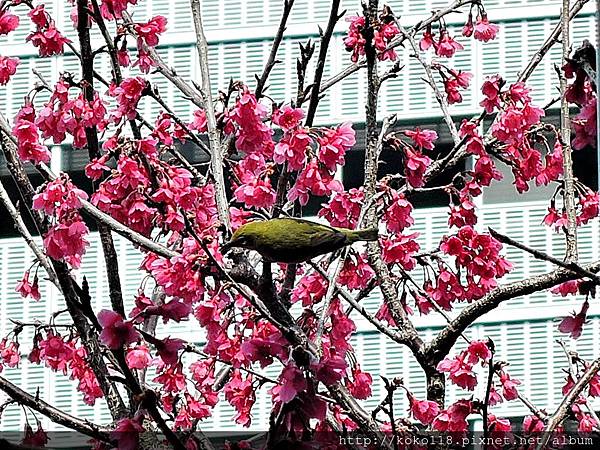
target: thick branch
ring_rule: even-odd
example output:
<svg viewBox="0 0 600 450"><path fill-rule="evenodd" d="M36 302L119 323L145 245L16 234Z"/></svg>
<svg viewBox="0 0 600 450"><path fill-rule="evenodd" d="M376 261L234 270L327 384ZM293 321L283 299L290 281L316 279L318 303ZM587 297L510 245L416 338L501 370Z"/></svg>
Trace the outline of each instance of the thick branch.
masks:
<svg viewBox="0 0 600 450"><path fill-rule="evenodd" d="M94 100L94 57L91 46L88 13L88 0L77 0L78 21L77 26L81 56L82 85L85 98L91 104ZM110 228L103 223L98 221L98 227L106 268L107 279L109 287L109 295L113 310L125 317L124 306L119 271L118 259ZM85 128L88 152L90 160L100 157L99 141L96 126Z"/></svg>
<svg viewBox="0 0 600 450"><path fill-rule="evenodd" d="M578 257L577 242L577 229L575 203L575 193L572 156L570 122L568 101L566 97L566 92L568 84L565 74L561 72L560 77L561 108L560 119L560 133L563 155L563 206L566 211L567 221L567 226L565 227L566 241L566 250L565 261L569 262L576 261ZM570 48L569 30L570 20L568 12L570 0L562 0L561 22L562 42L562 64L566 64L569 58Z"/></svg>
<svg viewBox="0 0 600 450"><path fill-rule="evenodd" d="M469 305L443 330L426 346L425 352L428 358L437 363L446 356L460 335L480 317L498 307L502 302L550 288L569 280L580 278L580 276L571 270L557 269L555 271L535 276L519 281L499 286L481 299ZM582 267L587 271L595 273L600 271L600 260Z"/></svg>

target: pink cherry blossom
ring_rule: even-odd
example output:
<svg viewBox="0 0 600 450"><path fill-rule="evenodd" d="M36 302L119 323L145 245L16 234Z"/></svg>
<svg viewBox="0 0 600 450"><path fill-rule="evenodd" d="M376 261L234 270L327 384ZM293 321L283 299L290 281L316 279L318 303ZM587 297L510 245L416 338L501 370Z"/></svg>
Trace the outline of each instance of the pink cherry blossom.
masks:
<svg viewBox="0 0 600 450"><path fill-rule="evenodd" d="M318 217L324 217L332 226L350 228L354 228L359 217L362 203L364 199L364 191L361 189L353 188L347 191L335 192L328 204L323 205L323 207L318 213Z"/></svg>
<svg viewBox="0 0 600 450"><path fill-rule="evenodd" d="M19 17L15 15L10 13L5 9L0 10L0 35L6 35L14 30L18 27L19 23Z"/></svg>
<svg viewBox="0 0 600 450"><path fill-rule="evenodd" d="M412 396L409 396L410 406L410 411L413 417L420 422L425 425L430 425L438 415L440 411L439 405L435 401L422 400L418 400Z"/></svg>
<svg viewBox="0 0 600 450"><path fill-rule="evenodd" d="M128 350L126 357L127 364L130 368L135 369L145 369L152 363L152 358L146 345L140 344Z"/></svg>
<svg viewBox="0 0 600 450"><path fill-rule="evenodd" d="M102 0L100 7L101 13L104 18L108 20L114 20L122 17L123 13L127 10L128 4L135 5L137 4L137 0Z"/></svg>
<svg viewBox="0 0 600 450"><path fill-rule="evenodd" d="M304 116L304 111L300 108L293 108L288 105L286 105L281 108L276 110L273 114L272 118L273 122L281 127L284 131L288 131L292 129L297 127L300 123Z"/></svg>
<svg viewBox="0 0 600 450"><path fill-rule="evenodd" d="M299 170L303 168L306 161L306 154L309 147L312 142L312 139L305 129L297 129L285 134L283 138L275 145L274 149L273 160L278 164L287 163L290 170Z"/></svg>
<svg viewBox="0 0 600 450"><path fill-rule="evenodd" d="M167 19L163 16L158 15L154 17L145 23L139 23L134 25L134 31L138 34L139 38L143 40L149 47L154 47L158 45L159 39L159 35L166 31L166 27Z"/></svg>
<svg viewBox="0 0 600 450"><path fill-rule="evenodd" d="M406 199L404 195L394 190L391 190L389 205L384 215L384 222L385 220L387 230L391 233L398 233L411 226L414 224L414 218L412 217L413 205Z"/></svg>
<svg viewBox="0 0 600 450"><path fill-rule="evenodd" d="M357 366L351 370L352 380L346 379L346 386L351 394L357 399L362 400L369 398L372 394L372 390L371 388L373 380L371 374L368 373L361 370L360 366Z"/></svg>
<svg viewBox="0 0 600 450"><path fill-rule="evenodd" d="M435 41L435 36L432 32L431 25L428 25L425 32L424 32L423 36L419 42L419 47L421 51L426 51L430 48L432 47L435 49L437 45Z"/></svg>
<svg viewBox="0 0 600 450"><path fill-rule="evenodd" d="M477 378L473 370L473 365L466 360L467 356L465 352L452 359L446 358L437 365L437 371L449 373L449 378L451 382L464 389L473 390L477 384Z"/></svg>
<svg viewBox="0 0 600 450"><path fill-rule="evenodd" d="M518 396L517 386L521 385L521 381L517 379L513 379L507 372L503 371L500 374L500 382L502 386L502 394L507 401L516 400Z"/></svg>
<svg viewBox="0 0 600 450"><path fill-rule="evenodd" d="M185 347L186 343L184 340L177 338L172 338L168 337L162 340L158 340L155 344L157 351L158 355L166 365L174 365L178 363L179 355L179 351Z"/></svg>
<svg viewBox="0 0 600 450"><path fill-rule="evenodd" d="M144 414L140 413L132 418L124 418L119 420L114 430L110 433L110 437L117 442L117 450L137 450L140 435L144 430L143 424L144 418Z"/></svg>
<svg viewBox="0 0 600 450"><path fill-rule="evenodd" d="M434 147L433 143L438 137L437 133L433 130L426 129L422 130L418 127L413 130L404 130L403 133L411 139L415 145L421 150L426 149L431 151Z"/></svg>
<svg viewBox="0 0 600 450"><path fill-rule="evenodd" d="M480 106L484 107L487 113L491 114L495 109L500 107L500 87L503 82L501 78L497 74L487 79L483 84L481 89L483 94L486 97L480 102Z"/></svg>
<svg viewBox="0 0 600 450"><path fill-rule="evenodd" d="M294 365L289 364L285 367L281 373L279 381L280 380L281 384L274 387L272 391L275 400L286 404L296 397L298 393L307 389L307 382L301 370Z"/></svg>
<svg viewBox="0 0 600 450"><path fill-rule="evenodd" d="M452 38L447 30L442 30L435 50L438 56L451 58L455 53L457 51L465 49L463 46Z"/></svg>
<svg viewBox="0 0 600 450"><path fill-rule="evenodd" d="M0 56L0 85L6 85L12 76L16 73L17 67L20 63L20 59L15 57L8 57Z"/></svg>
<svg viewBox="0 0 600 450"><path fill-rule="evenodd" d="M587 312L589 308L589 304L587 299L583 304L581 309L579 313L573 313L573 315L565 317L560 323L558 328L561 332L566 334L570 334L571 338L577 339L581 336L583 329L583 325L585 324L587 317Z"/></svg>
<svg viewBox="0 0 600 450"><path fill-rule="evenodd" d="M355 132L350 122L346 122L334 128L325 128L321 129L321 135L318 140L319 144L319 157L322 163L330 170L335 171L338 166L343 166L345 162L344 154L356 144Z"/></svg>
<svg viewBox="0 0 600 450"><path fill-rule="evenodd" d="M98 313L98 320L103 329L100 335L100 340L111 349L118 349L125 345L135 342L139 337L139 333L133 328L133 324L129 321L125 321L119 313L109 310L104 309Z"/></svg>
<svg viewBox="0 0 600 450"><path fill-rule="evenodd" d="M474 32L474 38L483 42L487 42L494 39L499 31L499 27L497 25L490 23L487 17L487 14L483 13L478 19L475 25Z"/></svg>
<svg viewBox="0 0 600 450"><path fill-rule="evenodd" d="M32 283L29 282L29 271L26 271L22 279L18 283L15 289L16 293L17 292L24 298L30 297L38 302L41 298L41 295L39 291L38 279L37 272Z"/></svg>
<svg viewBox="0 0 600 450"><path fill-rule="evenodd" d="M9 341L5 338L0 341L0 361L8 367L13 368L17 367L21 359L19 351L19 344L14 341Z"/></svg>
<svg viewBox="0 0 600 450"><path fill-rule="evenodd" d="M406 158L405 167L405 172L408 183L412 186L417 188L423 186L425 182L423 178L426 170L432 162L431 158L409 148L404 149Z"/></svg>
<svg viewBox="0 0 600 450"><path fill-rule="evenodd" d="M269 208L275 203L276 194L267 176L263 178L258 178L248 183L241 185L234 191L234 195L237 201L244 203L247 207L264 208Z"/></svg>
<svg viewBox="0 0 600 450"><path fill-rule="evenodd" d="M354 16L346 17L346 21L350 23L348 34L344 39L344 44L347 51L352 52L351 59L353 63L358 61L359 56L364 55L364 48L366 41L362 34L362 30L365 25L365 17L356 15Z"/></svg>
<svg viewBox="0 0 600 450"><path fill-rule="evenodd" d="M578 295L579 291L581 280L571 280L560 284L551 289L550 291L555 294L559 294L564 297L571 295Z"/></svg>

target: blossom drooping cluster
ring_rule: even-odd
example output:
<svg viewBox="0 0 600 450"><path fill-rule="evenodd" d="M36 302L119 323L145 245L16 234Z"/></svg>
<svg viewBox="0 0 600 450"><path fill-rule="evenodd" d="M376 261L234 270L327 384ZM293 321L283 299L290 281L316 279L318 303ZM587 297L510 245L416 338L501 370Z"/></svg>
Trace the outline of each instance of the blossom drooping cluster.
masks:
<svg viewBox="0 0 600 450"><path fill-rule="evenodd" d="M63 53L65 44L73 42L61 34L61 32L56 28L54 20L50 16L45 10L44 4L40 4L29 12L28 15L31 19L32 23L36 26L36 30L31 33L27 36L26 40L31 42L34 46L38 48L40 57L46 57Z"/></svg>
<svg viewBox="0 0 600 450"><path fill-rule="evenodd" d="M53 222L44 238L44 245L47 254L55 260L67 262L71 267L76 268L80 266L82 257L89 243L86 239L89 231L79 212L82 205L81 201L88 198L87 194L75 186L65 174L55 180L46 184L40 193L36 194L33 199L33 208L40 211L53 218Z"/></svg>
<svg viewBox="0 0 600 450"><path fill-rule="evenodd" d="M393 40L400 32L396 24L388 11L384 10L380 15L379 19L372 27L372 40L371 44L379 60L383 61L387 60L394 61L397 57L395 50L390 45ZM365 30L366 18L360 14L346 18L346 21L350 23L348 34L344 39L344 44L348 52L352 52L351 59L353 63L358 61L359 56L365 55L365 47L367 44L367 39L365 36L371 35L370 31Z"/></svg>
<svg viewBox="0 0 600 450"><path fill-rule="evenodd" d="M29 361L35 364L44 364L52 370L63 373L65 375L69 375L70 379L78 381L78 389L83 395L84 402L89 405L93 406L96 399L103 397L103 393L91 367L88 362L88 354L86 348L71 336L63 336L50 329L44 333L40 331L35 334L33 347L28 357Z"/></svg>
<svg viewBox="0 0 600 450"><path fill-rule="evenodd" d="M0 56L0 85L6 85L10 79L16 72L17 67L20 62L19 58L9 57Z"/></svg>
<svg viewBox="0 0 600 450"><path fill-rule="evenodd" d="M70 83L62 78L56 85L50 99L38 113L35 122L45 139L51 138L55 144L63 143L67 134L73 136L73 146L77 148L84 148L87 144L85 128L95 128L100 132L104 130L107 124L106 117L107 110L98 93L94 93L94 101L88 102L81 91L75 98L69 98Z"/></svg>
<svg viewBox="0 0 600 450"><path fill-rule="evenodd" d="M497 279L503 276L512 269L512 264L499 254L503 245L488 234L479 234L470 226L464 226L454 235L444 237L440 245L440 250L447 255L455 258L455 262L458 270L455 274L449 267L440 264L434 286L430 280L426 282L425 290L442 308L450 310L455 300L470 301L480 298L497 286ZM464 282L460 278L464 278Z"/></svg>
<svg viewBox="0 0 600 450"><path fill-rule="evenodd" d="M356 227L364 200L364 192L362 189L352 188L346 191L335 192L331 197L330 201L321 208L318 213L318 217L324 217L332 226L352 229Z"/></svg>
<svg viewBox="0 0 600 450"><path fill-rule="evenodd" d="M157 64L148 52L147 47L156 47L159 42L159 35L165 32L167 20L164 16L159 15L152 18L144 23L136 23L133 25L133 29L137 38L138 59L132 66L138 66L143 73L148 73ZM124 50L121 50L126 52L126 41L124 38ZM124 62L124 60L122 65L127 66Z"/></svg>
<svg viewBox="0 0 600 450"><path fill-rule="evenodd" d="M13 134L17 140L17 152L20 158L25 161L29 161L34 164L45 163L49 162L51 156L48 148L40 143L39 129L36 124L36 115L32 102L26 101L19 111L15 118L12 130Z"/></svg>

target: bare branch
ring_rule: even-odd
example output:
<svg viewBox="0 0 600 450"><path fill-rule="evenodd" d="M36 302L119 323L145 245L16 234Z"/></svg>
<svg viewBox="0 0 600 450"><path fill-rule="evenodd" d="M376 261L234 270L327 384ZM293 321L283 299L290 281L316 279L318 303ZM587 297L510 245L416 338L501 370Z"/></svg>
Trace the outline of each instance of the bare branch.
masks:
<svg viewBox="0 0 600 450"><path fill-rule="evenodd" d="M438 362L446 356L462 332L472 324L480 317L496 308L503 302L515 298L550 288L566 281L579 278L573 271L561 268L551 272L527 278L523 280L499 286L481 299L472 303L460 312L460 314L427 345L425 352L432 360ZM600 271L600 260L582 267L587 271L595 273Z"/></svg>
<svg viewBox="0 0 600 450"><path fill-rule="evenodd" d="M216 202L219 219L228 232L231 228L225 186L223 167L223 149L221 144L220 135L217 125L211 88L208 54L208 44L203 29L201 13L201 8L199 0L191 0L191 5L196 35L196 42L202 79L202 94L204 98L209 140L211 149L211 168L214 179L215 185Z"/></svg>
<svg viewBox="0 0 600 450"><path fill-rule="evenodd" d="M558 266L571 271L581 276L590 278L600 285L600 276L583 268L582 266L574 262L565 262L541 251L529 247L519 242L488 227L490 234L495 238L504 243L508 244L532 254L535 258L553 263Z"/></svg>
<svg viewBox="0 0 600 450"><path fill-rule="evenodd" d="M330 42L336 24L341 17L338 12L340 4L340 0L332 0L331 5L330 13L326 29L321 38L319 52L314 78L312 85L311 92L320 86L324 71ZM311 95L305 123L308 127L312 126L321 95Z"/></svg>
<svg viewBox="0 0 600 450"><path fill-rule="evenodd" d="M396 18L396 24L409 43L414 53L414 57L418 60L427 75L428 83L432 89L442 112L444 121L445 121L453 140L455 146L459 144L462 138L460 138L455 124L450 113L448 104L446 99L441 92L432 73L431 65L424 60L416 43L413 35L408 33L400 24Z"/></svg>
<svg viewBox="0 0 600 450"><path fill-rule="evenodd" d="M561 19L552 32L544 42L538 51L533 55L528 64L519 75L516 81L526 81L541 62L550 49L557 43L561 35L563 23ZM569 19L571 21L590 0L576 0L570 10Z"/></svg>
<svg viewBox="0 0 600 450"><path fill-rule="evenodd" d="M566 92L568 84L565 74L561 70L560 75L561 109L560 118L560 137L562 146L563 158L563 201L566 212L567 220L567 226L565 227L566 241L566 248L565 261L569 262L576 261L578 257L577 242L577 228L575 204L575 193L573 169L569 107ZM561 23L562 63L566 64L569 58L570 48L569 30L570 26L569 8L570 0L562 0Z"/></svg>
<svg viewBox="0 0 600 450"><path fill-rule="evenodd" d="M108 431L86 420L82 420L58 409L43 400L24 391L14 384L9 381L5 378L0 376L0 389L6 393L9 397L19 403L39 412L47 417L54 423L59 424L93 438L107 443L111 442Z"/></svg>
<svg viewBox="0 0 600 450"><path fill-rule="evenodd" d="M286 29L286 24L292 9L295 0L284 0L284 6L280 21L271 49L268 60L263 70L261 77L257 79L257 83L255 91L255 96L258 100L262 95L264 90L269 76L273 68L277 62L276 58L278 50L283 38L284 33Z"/></svg>
<svg viewBox="0 0 600 450"><path fill-rule="evenodd" d="M572 406L579 396L589 383L593 377L597 374L600 369L600 357L599 359L594 360L582 375L575 383L569 392L565 397L555 412L550 418L542 435L541 439L536 448L536 450L541 450L546 448L554 430L560 425L567 415L571 406Z"/></svg>

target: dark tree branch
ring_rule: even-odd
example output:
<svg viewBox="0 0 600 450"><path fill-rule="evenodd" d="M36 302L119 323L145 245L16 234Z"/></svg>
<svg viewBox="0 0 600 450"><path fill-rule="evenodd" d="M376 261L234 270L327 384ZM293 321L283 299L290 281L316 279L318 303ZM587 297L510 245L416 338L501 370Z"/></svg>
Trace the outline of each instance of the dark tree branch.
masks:
<svg viewBox="0 0 600 450"><path fill-rule="evenodd" d="M550 262L558 266L571 271L583 277L588 277L600 285L600 276L587 270L580 265L574 262L566 262L556 258L543 252L529 247L519 242L488 227L490 234L499 241L509 245L513 246L531 254L537 259Z"/></svg>
<svg viewBox="0 0 600 450"><path fill-rule="evenodd" d="M54 423L59 424L93 438L107 443L111 442L108 431L95 424L85 420L80 419L54 407L43 400L24 391L14 384L9 381L5 378L0 376L0 389L19 404L26 406L46 416Z"/></svg>
<svg viewBox="0 0 600 450"><path fill-rule="evenodd" d="M600 357L599 359L594 360L582 375L575 383L569 392L565 397L555 412L550 418L547 424L540 440L535 450L541 450L546 448L554 430L560 425L567 415L570 409L582 392L589 384L593 377L597 374L600 369Z"/></svg>
<svg viewBox="0 0 600 450"><path fill-rule="evenodd" d="M331 5L330 13L326 29L321 38L318 58L311 90L311 92L317 89L321 84L326 62L329 46L334 29L337 22L343 15L339 15L338 10L339 10L340 0L332 0ZM308 127L312 126L321 95L311 95L308 109L305 124Z"/></svg>
<svg viewBox="0 0 600 450"><path fill-rule="evenodd" d="M255 97L258 99L262 97L263 92L266 88L266 84L269 76L273 68L279 61L276 60L278 50L283 38L284 33L286 29L286 25L294 3L294 0L284 0L284 6L279 26L272 44L268 60L263 70L263 72L260 78L257 77L257 83L255 91Z"/></svg>
<svg viewBox="0 0 600 450"><path fill-rule="evenodd" d="M503 302L515 298L550 288L569 280L580 278L572 269L561 269L535 276L519 281L499 286L481 299L472 303L461 311L459 315L426 346L425 350L426 356L436 363L442 360L449 352L462 332L463 332L480 317L496 308ZM600 260L584 266L584 270L594 273L600 271Z"/></svg>

